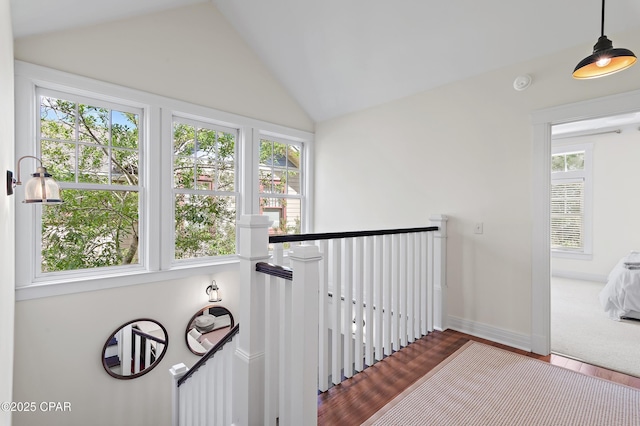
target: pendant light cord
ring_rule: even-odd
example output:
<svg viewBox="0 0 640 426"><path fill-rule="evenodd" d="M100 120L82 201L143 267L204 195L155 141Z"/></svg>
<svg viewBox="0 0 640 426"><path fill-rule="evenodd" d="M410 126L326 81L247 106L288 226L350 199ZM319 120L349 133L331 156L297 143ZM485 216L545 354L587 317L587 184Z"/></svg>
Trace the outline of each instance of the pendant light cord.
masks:
<svg viewBox="0 0 640 426"><path fill-rule="evenodd" d="M602 0L602 7L601 26L601 37L604 36L604 31L605 13L605 0Z"/></svg>

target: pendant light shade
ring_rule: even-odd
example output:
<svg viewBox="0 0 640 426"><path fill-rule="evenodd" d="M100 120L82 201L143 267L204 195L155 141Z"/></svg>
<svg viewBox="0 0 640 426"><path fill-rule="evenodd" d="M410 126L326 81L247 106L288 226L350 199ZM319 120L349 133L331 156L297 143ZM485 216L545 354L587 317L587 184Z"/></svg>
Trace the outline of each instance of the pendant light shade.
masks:
<svg viewBox="0 0 640 426"><path fill-rule="evenodd" d="M593 53L578 63L573 72L573 77L577 79L590 79L609 75L621 71L630 67L635 63L637 59L634 53L628 49L622 48L613 48L613 43L604 34L604 25L605 1L603 0L602 5L601 34L593 49Z"/></svg>

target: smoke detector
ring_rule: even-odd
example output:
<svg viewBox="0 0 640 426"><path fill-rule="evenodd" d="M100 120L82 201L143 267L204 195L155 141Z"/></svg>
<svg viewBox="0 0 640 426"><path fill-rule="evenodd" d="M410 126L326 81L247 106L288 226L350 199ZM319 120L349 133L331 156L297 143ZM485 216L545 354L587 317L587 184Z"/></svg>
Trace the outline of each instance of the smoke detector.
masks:
<svg viewBox="0 0 640 426"><path fill-rule="evenodd" d="M524 75L519 76L513 81L513 86L516 91L522 91L526 89L531 85L532 79L530 75L526 74Z"/></svg>

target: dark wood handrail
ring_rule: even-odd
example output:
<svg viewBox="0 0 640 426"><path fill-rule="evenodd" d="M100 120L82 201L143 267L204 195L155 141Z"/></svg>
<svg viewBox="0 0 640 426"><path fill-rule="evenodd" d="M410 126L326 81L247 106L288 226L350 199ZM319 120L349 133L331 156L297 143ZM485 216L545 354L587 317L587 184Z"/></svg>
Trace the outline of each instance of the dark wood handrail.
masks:
<svg viewBox="0 0 640 426"><path fill-rule="evenodd" d="M293 272L291 268L264 262L257 262L256 265L256 271L280 278L286 279L291 281L293 276Z"/></svg>
<svg viewBox="0 0 640 426"><path fill-rule="evenodd" d="M431 226L429 227L415 228L393 229L382 230L360 231L337 232L327 233L303 234L277 235L273 235L269 236L269 243L275 243L296 242L322 240L371 236L413 233L430 232L436 231L440 228L436 226Z"/></svg>
<svg viewBox="0 0 640 426"><path fill-rule="evenodd" d="M140 336L154 341L162 344L166 344L166 340L162 339L144 332L138 329L132 328L131 330L133 334L139 335Z"/></svg>
<svg viewBox="0 0 640 426"><path fill-rule="evenodd" d="M232 340L232 339L239 331L239 324L236 324L228 333L207 352L202 356L185 375L178 380L177 386L179 387L183 383L211 358L213 355L224 347L225 344Z"/></svg>

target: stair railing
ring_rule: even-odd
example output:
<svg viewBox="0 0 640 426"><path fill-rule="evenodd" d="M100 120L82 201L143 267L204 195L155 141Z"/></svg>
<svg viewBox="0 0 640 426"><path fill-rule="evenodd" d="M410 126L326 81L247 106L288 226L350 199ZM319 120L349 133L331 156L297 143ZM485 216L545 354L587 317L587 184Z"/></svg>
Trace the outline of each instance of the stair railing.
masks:
<svg viewBox="0 0 640 426"><path fill-rule="evenodd" d="M222 368L233 380L233 396L226 406L232 408L232 415L213 422L208 419L216 413L201 412L212 399L198 394L174 395L174 416L174 425L198 424L288 426L316 425L317 421L317 393L363 369L435 329L447 329L446 294L446 216L432 216L429 227L393 230L269 237L269 220L265 215L242 216L238 224L239 237L240 281L239 322L244 327L226 353L232 352ZM188 369L179 363L171 369L176 384ZM292 245L286 257L283 244ZM173 393L182 393L183 389L176 385ZM186 382L204 375L199 372ZM269 252L270 242L273 246L273 257Z"/></svg>
<svg viewBox="0 0 640 426"><path fill-rule="evenodd" d="M172 425L176 426L207 425L232 425L234 384L232 368L237 339L233 339L239 332L240 325L236 324L229 332L197 361L190 370L182 363L173 366L170 370L172 378Z"/></svg>
<svg viewBox="0 0 640 426"><path fill-rule="evenodd" d="M264 335L262 365L264 372L258 389L263 389L264 402L260 407L264 414L261 425L311 425L317 422L317 394L353 375L435 329L446 330L446 216L433 216L429 227L419 228L304 235L275 235L268 238L273 247L273 257L267 261L256 261L254 272L264 273L258 278L263 304L255 313L260 316L260 333ZM315 377L304 383L305 389L298 388L302 374L310 374ZM283 244L291 245L288 257L283 256ZM264 241L267 230L253 227L254 232L262 232ZM300 264L300 259L313 259L308 263Z"/></svg>

